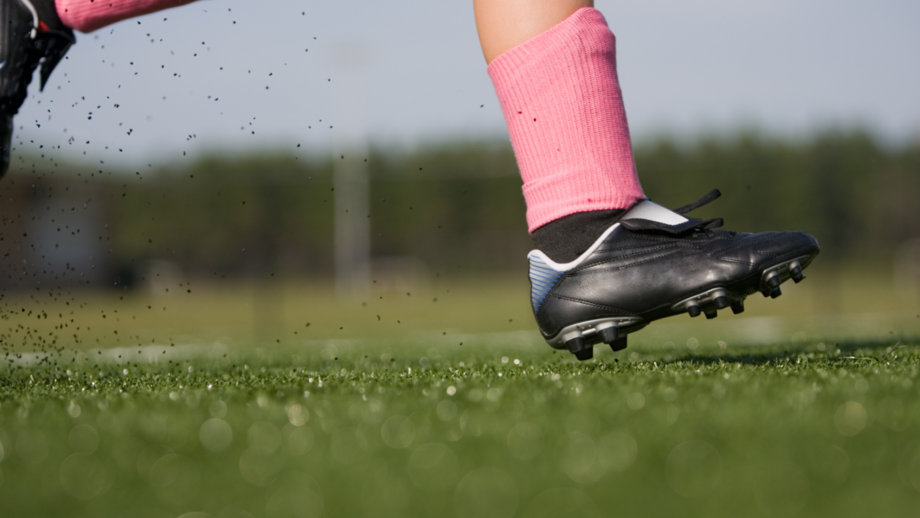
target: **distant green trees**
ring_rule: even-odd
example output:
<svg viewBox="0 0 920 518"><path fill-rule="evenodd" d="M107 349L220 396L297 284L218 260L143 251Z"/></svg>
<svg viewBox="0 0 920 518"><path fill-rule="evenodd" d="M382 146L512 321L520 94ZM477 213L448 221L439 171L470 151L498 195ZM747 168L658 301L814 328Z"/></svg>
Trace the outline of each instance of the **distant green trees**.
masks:
<svg viewBox="0 0 920 518"><path fill-rule="evenodd" d="M333 160L301 161L278 155L227 159L209 158L184 169L163 169L142 179L111 186L105 198L112 215L112 248L119 264L136 263L161 256L178 262L187 270L207 275L291 274L322 276L332 272L333 242ZM409 256L422 260L435 275L510 269L520 263L530 245L513 154L507 146L474 144L437 147L411 154L393 155L374 150L368 158L373 257Z"/></svg>
<svg viewBox="0 0 920 518"><path fill-rule="evenodd" d="M888 258L897 245L920 234L920 145L885 146L866 131L826 131L801 142L752 133L700 139L686 144L665 138L637 145L636 160L647 196L671 208L689 203L715 187L723 192L723 198L699 211L699 217L722 216L731 230L805 229L818 237L823 247L822 262ZM124 269L161 257L177 262L188 274L215 276L283 275L326 276L332 271L333 192L332 177L335 158L307 159L277 153L248 156L212 156L185 167L162 167L153 173L96 176L89 179L95 203L102 203L109 227L103 231L113 264ZM525 208L513 152L507 143L444 143L408 153L374 149L366 158L370 175L372 252L377 257L410 256L423 261L433 273L448 275L522 269L531 244L524 219ZM62 176L60 167L55 176L42 175L45 183Z"/></svg>
<svg viewBox="0 0 920 518"><path fill-rule="evenodd" d="M637 148L637 163L647 195L667 205L677 206L712 187L718 187L724 195L720 200L700 210L702 216L724 216L727 228L739 230L800 229L813 233L822 244L823 260L841 261L878 258L890 255L893 248L907 239L920 236L920 145L886 148L865 131L827 131L801 143L754 134L744 134L728 138L704 139L687 146L678 146L666 139Z"/></svg>

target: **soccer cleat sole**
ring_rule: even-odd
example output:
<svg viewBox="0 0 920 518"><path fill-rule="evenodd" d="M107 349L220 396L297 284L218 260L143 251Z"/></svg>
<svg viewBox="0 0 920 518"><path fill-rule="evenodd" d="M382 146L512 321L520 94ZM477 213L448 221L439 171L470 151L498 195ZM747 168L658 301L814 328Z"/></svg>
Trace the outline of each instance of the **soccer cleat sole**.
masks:
<svg viewBox="0 0 920 518"><path fill-rule="evenodd" d="M746 297L758 291L773 298L781 295L780 285L791 278L796 284L804 279L802 272L817 254L802 256L765 268L758 277L749 278L733 284L729 287L716 287L667 306L665 311L657 310L650 311L645 315L629 317L616 317L597 319L566 326L552 338L546 338L546 342L555 349L567 350L583 361L593 358L593 346L601 342L610 345L614 352L625 349L627 340L625 336L643 328L653 321L687 312L693 318L705 313L707 319L716 318L719 310L730 308L735 315L744 312L744 301Z"/></svg>
<svg viewBox="0 0 920 518"><path fill-rule="evenodd" d="M556 349L567 349L574 354L598 343L603 342L608 343L615 342L629 333L637 331L650 323L639 317L613 317L587 321L564 327L555 337L546 340L549 345Z"/></svg>

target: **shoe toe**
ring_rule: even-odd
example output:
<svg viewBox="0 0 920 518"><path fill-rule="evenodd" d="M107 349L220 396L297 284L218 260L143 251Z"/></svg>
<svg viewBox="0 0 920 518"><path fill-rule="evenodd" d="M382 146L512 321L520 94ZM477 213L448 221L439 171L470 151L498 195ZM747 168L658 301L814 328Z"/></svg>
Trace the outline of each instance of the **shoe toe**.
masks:
<svg viewBox="0 0 920 518"><path fill-rule="evenodd" d="M719 259L725 262L739 264L747 264L756 269L766 264L806 256L814 256L819 252L819 246L817 240L808 233L800 231L786 231L784 232L766 232L754 234L740 234L735 236L737 240L733 246L720 254Z"/></svg>
<svg viewBox="0 0 920 518"><path fill-rule="evenodd" d="M803 231L787 231L776 233L776 237L772 240L771 249L772 255L777 255L785 257L790 255L794 256L813 255L820 251L820 247L816 238L808 233Z"/></svg>

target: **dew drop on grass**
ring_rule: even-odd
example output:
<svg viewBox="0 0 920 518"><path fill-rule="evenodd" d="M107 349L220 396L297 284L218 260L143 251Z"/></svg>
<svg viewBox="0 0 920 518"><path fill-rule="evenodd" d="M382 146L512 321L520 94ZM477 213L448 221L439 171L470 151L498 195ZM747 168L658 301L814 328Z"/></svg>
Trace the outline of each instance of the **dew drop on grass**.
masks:
<svg viewBox="0 0 920 518"><path fill-rule="evenodd" d="M68 443L75 452L87 454L93 453L97 448L99 441L99 436L94 428L86 424L81 424L72 428L68 436Z"/></svg>
<svg viewBox="0 0 920 518"><path fill-rule="evenodd" d="M296 456L301 455L310 450L314 442L314 434L312 430L309 426L302 426L296 427L292 425L286 425L282 432L284 439L284 450L287 454Z"/></svg>
<svg viewBox="0 0 920 518"><path fill-rule="evenodd" d="M387 419L383 424L381 428L381 437L385 444L391 448L398 449L406 448L411 444L415 437L416 431L414 423L409 419L400 415L394 415Z"/></svg>
<svg viewBox="0 0 920 518"><path fill-rule="evenodd" d="M595 482L605 473L606 469L599 459L594 441L587 435L580 432L573 432L562 436L557 442L555 449L556 460L563 472L576 482L583 484L590 484Z"/></svg>
<svg viewBox="0 0 920 518"><path fill-rule="evenodd" d="M835 424L841 434L845 436L852 436L856 435L862 431L866 424L867 416L865 408L859 403L854 401L850 401L840 406L835 415Z"/></svg>
<svg viewBox="0 0 920 518"><path fill-rule="evenodd" d="M263 454L269 454L273 452L280 446L281 440L280 430L273 424L266 421L260 421L251 425L247 433L247 438L250 449Z"/></svg>
<svg viewBox="0 0 920 518"><path fill-rule="evenodd" d="M166 446L161 444L154 444L143 449L137 456L136 464L138 473L142 479L149 480L150 472L156 462L165 456L174 454L173 450Z"/></svg>
<svg viewBox="0 0 920 518"><path fill-rule="evenodd" d="M199 430L199 439L203 447L207 450L215 453L223 451L231 445L233 436L232 429L223 419L211 418L203 423Z"/></svg>
<svg viewBox="0 0 920 518"><path fill-rule="evenodd" d="M443 400L436 406L436 412L440 420L447 422L452 420L457 417L458 407L454 402L449 400ZM448 395L454 395L449 392L449 390L454 387L449 387L448 391Z"/></svg>
<svg viewBox="0 0 920 518"><path fill-rule="evenodd" d="M645 396L639 392L632 392L627 398L627 403L630 408L634 410L639 410L644 407L646 400Z"/></svg>
<svg viewBox="0 0 920 518"><path fill-rule="evenodd" d="M82 500L89 500L103 491L107 485L113 482L113 474L109 472L106 465L95 456L84 453L77 453L68 457L62 462L58 471L58 477L62 487L69 496Z"/></svg>
<svg viewBox="0 0 920 518"><path fill-rule="evenodd" d="M259 486L269 485L283 466L283 460L277 455L267 455L252 449L247 449L240 458L239 465L240 472L244 479L254 485Z"/></svg>
<svg viewBox="0 0 920 518"><path fill-rule="evenodd" d="M309 410L299 404L293 404L288 407L286 411L289 421L293 426L300 427L307 423L310 417Z"/></svg>
<svg viewBox="0 0 920 518"><path fill-rule="evenodd" d="M513 457L523 461L527 461L532 459L539 455L543 448L544 442L544 435L541 428L535 424L526 422L522 422L515 425L507 434L506 440L509 451Z"/></svg>

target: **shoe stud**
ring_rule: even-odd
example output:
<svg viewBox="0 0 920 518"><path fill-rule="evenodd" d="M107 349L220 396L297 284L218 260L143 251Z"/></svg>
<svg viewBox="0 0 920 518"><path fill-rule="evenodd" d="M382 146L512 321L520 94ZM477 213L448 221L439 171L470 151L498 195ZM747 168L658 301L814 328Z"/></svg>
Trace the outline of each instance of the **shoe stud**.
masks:
<svg viewBox="0 0 920 518"><path fill-rule="evenodd" d="M720 295L714 299L714 304L716 309L720 310L725 308L729 306L728 298L724 295Z"/></svg>
<svg viewBox="0 0 920 518"><path fill-rule="evenodd" d="M770 297L774 299L782 295L782 290L778 287L774 287L776 288L773 288L770 294Z"/></svg>
<svg viewBox="0 0 920 518"><path fill-rule="evenodd" d="M627 336L623 336L609 343L611 349L615 352L621 351L627 347Z"/></svg>
<svg viewBox="0 0 920 518"><path fill-rule="evenodd" d="M609 344L615 341L619 338L618 334L618 329L616 326L612 326L601 329L598 331L602 341L605 343Z"/></svg>
<svg viewBox="0 0 920 518"><path fill-rule="evenodd" d="M796 261L789 264L789 270L790 276L795 283L801 282L804 278L801 265Z"/></svg>
<svg viewBox="0 0 920 518"><path fill-rule="evenodd" d="M581 352L586 348L585 340L582 336L578 336L565 342L567 349L572 353L577 355Z"/></svg>
<svg viewBox="0 0 920 518"><path fill-rule="evenodd" d="M575 353L576 358L580 361L584 361L589 360L593 358L593 346L587 346L587 347L578 352Z"/></svg>
<svg viewBox="0 0 920 518"><path fill-rule="evenodd" d="M690 316L693 317L698 317L701 313L702 312L700 307L697 303L693 302L687 307L687 311Z"/></svg>
<svg viewBox="0 0 920 518"><path fill-rule="evenodd" d="M717 318L718 314L716 310L710 310L712 311L707 311L706 310L705 315L707 319L712 319Z"/></svg>
<svg viewBox="0 0 920 518"><path fill-rule="evenodd" d="M779 274L774 271L769 274L764 280L767 287L771 290L777 288L781 284L781 280Z"/></svg>
<svg viewBox="0 0 920 518"><path fill-rule="evenodd" d="M736 300L731 303L731 308L734 314L739 314L743 312L744 312L744 301L742 300Z"/></svg>

